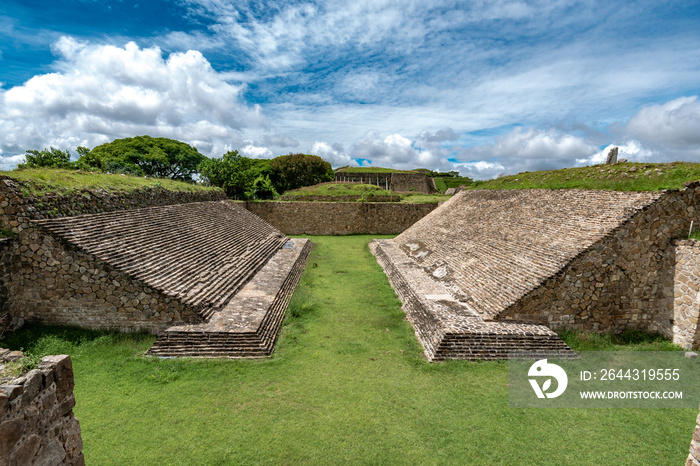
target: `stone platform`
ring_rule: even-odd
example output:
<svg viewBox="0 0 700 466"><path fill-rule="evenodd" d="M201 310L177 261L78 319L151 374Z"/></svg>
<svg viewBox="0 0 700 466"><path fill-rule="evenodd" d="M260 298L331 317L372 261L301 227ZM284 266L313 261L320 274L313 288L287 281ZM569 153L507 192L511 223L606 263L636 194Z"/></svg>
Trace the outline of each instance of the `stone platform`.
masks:
<svg viewBox="0 0 700 466"><path fill-rule="evenodd" d="M302 273L306 260L313 245L308 239L291 239L282 249L278 250L255 276L234 296L232 300L210 318L206 323L190 325L178 325L167 329L164 333L146 353L162 357L216 357L245 358L269 356L272 352L285 310Z"/></svg>
<svg viewBox="0 0 700 466"><path fill-rule="evenodd" d="M263 357L272 353L283 316L313 244L305 239L291 239L232 200L174 205L37 221L42 234L25 235L30 241L26 247L28 254L42 248L41 261L50 254L55 272L47 286L60 285L60 300L37 302L44 308L52 308L50 318L62 318L70 324L95 328L116 328L127 331L147 330L160 336L148 354L166 357Z"/></svg>
<svg viewBox="0 0 700 466"><path fill-rule="evenodd" d="M450 359L485 360L506 360L511 352L526 353L530 356L542 356L575 357L575 353L552 331L547 326L527 323L487 321L467 303L455 299L454 294L444 283L431 279L427 272L410 258L392 240L374 240L370 245L370 249L384 270L397 294L403 303L403 307L429 362Z"/></svg>

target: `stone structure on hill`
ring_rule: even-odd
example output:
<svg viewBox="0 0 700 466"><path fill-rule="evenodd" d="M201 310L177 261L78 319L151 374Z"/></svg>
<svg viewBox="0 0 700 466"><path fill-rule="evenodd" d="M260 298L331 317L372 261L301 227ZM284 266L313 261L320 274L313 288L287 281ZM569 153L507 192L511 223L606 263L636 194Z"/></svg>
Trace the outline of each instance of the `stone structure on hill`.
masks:
<svg viewBox="0 0 700 466"><path fill-rule="evenodd" d="M418 192L426 194L433 194L437 192L434 180L420 173L414 172L395 172L383 173L361 172L348 172L340 170L335 172L335 182L352 182L372 184L388 190L399 192Z"/></svg>
<svg viewBox="0 0 700 466"><path fill-rule="evenodd" d="M144 330L161 335L152 353L162 355L249 357L269 355L272 351L283 313L295 287L311 246L309 240L292 240L233 200L168 205L29 221L22 227L10 246L2 245L3 256L10 258L2 281L6 288L5 305L16 321L38 321L89 328L134 331ZM178 338L184 328L188 338Z"/></svg>
<svg viewBox="0 0 700 466"><path fill-rule="evenodd" d="M679 191L657 192L622 192L579 190L469 190L462 191L393 240L377 240L371 247L404 303L404 307L430 360L449 358L485 359L523 348L525 340L560 351L561 345L552 330L574 329L618 332L630 328L660 333L687 347L698 347L697 309L681 308L684 303L699 302L698 283L685 288L674 288L675 273L683 274L676 256L690 255L676 239L687 235L690 222L699 220L700 183L694 183Z"/></svg>

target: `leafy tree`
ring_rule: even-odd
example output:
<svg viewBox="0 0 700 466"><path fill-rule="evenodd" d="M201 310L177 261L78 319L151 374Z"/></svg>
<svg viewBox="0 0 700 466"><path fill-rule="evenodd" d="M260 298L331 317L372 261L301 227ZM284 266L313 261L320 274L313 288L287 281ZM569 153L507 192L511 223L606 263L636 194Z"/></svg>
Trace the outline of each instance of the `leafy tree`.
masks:
<svg viewBox="0 0 700 466"><path fill-rule="evenodd" d="M334 174L330 163L315 155L301 154L292 154L278 157L272 160L271 165L274 172L273 182L278 186L280 191L285 191L311 185L333 180Z"/></svg>
<svg viewBox="0 0 700 466"><path fill-rule="evenodd" d="M39 167L58 168L71 168L70 156L70 152L61 150L53 147L48 148L50 149L34 150L28 150L25 155L26 162L18 165L18 168L35 168Z"/></svg>
<svg viewBox="0 0 700 466"><path fill-rule="evenodd" d="M247 199L272 199L278 195L278 194L272 182L268 176L261 176L256 177L250 189L246 194Z"/></svg>
<svg viewBox="0 0 700 466"><path fill-rule="evenodd" d="M251 175L252 159L242 156L236 151L229 151L220 158L207 158L201 163L199 168L202 180L211 185L220 187L225 190L229 197L240 198L245 198L247 193L251 188L255 178Z"/></svg>
<svg viewBox="0 0 700 466"><path fill-rule="evenodd" d="M200 165L206 158L193 147L185 143L167 138L154 138L146 135L131 138L117 139L109 143L103 144L94 148L88 152L83 151L80 158L75 165L80 168L99 170L113 173L117 172L134 174L159 178L168 178L191 182Z"/></svg>

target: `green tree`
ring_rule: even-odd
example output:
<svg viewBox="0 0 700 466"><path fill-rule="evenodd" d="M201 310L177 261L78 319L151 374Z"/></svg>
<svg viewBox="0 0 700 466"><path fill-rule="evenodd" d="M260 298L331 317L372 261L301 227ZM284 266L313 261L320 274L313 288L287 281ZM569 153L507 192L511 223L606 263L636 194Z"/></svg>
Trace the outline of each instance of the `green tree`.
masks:
<svg viewBox="0 0 700 466"><path fill-rule="evenodd" d="M250 170L252 166L251 159L242 156L236 151L229 151L220 158L207 158L201 163L199 168L202 180L210 185L220 187L225 190L229 197L240 198L245 198L247 193L252 186L254 179Z"/></svg>
<svg viewBox="0 0 700 466"><path fill-rule="evenodd" d="M111 142L96 147L87 153L83 152L75 166L84 169L91 169L109 172L131 173L142 176L148 176L158 178L168 178L191 182L200 165L206 158L195 148L185 143L167 138L154 138L146 135L129 138L117 139Z"/></svg>
<svg viewBox="0 0 700 466"><path fill-rule="evenodd" d="M315 155L301 154L292 154L278 157L272 160L271 165L274 172L274 176L273 181L280 191L285 191L311 185L333 180L334 174L330 163Z"/></svg>
<svg viewBox="0 0 700 466"><path fill-rule="evenodd" d="M272 182L268 176L263 176L261 175L256 177L250 189L246 194L247 199L272 199L278 195L278 194Z"/></svg>
<svg viewBox="0 0 700 466"><path fill-rule="evenodd" d="M48 148L50 149L34 150L27 150L25 155L26 163L19 164L17 168L35 168L39 167L56 168L71 168L70 156L70 152L61 150L53 147Z"/></svg>

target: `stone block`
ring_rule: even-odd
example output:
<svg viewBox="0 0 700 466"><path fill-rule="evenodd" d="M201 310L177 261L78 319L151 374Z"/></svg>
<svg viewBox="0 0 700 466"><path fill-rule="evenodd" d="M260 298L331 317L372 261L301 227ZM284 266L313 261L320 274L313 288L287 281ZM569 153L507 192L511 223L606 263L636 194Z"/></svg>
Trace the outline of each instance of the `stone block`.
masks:
<svg viewBox="0 0 700 466"><path fill-rule="evenodd" d="M39 454L34 463L34 466L54 466L62 463L66 457L66 452L58 440L51 440L44 451Z"/></svg>
<svg viewBox="0 0 700 466"><path fill-rule="evenodd" d="M31 434L23 439L20 445L10 455L14 465L30 465L41 445L41 438L35 434Z"/></svg>
<svg viewBox="0 0 700 466"><path fill-rule="evenodd" d="M56 395L59 402L72 393L74 386L74 378L71 359L69 355L55 355L42 358L42 364L56 365L54 374L56 386Z"/></svg>
<svg viewBox="0 0 700 466"><path fill-rule="evenodd" d="M9 420L0 423L0 458L5 458L14 447L16 443L20 440L24 432L22 419L17 418Z"/></svg>

